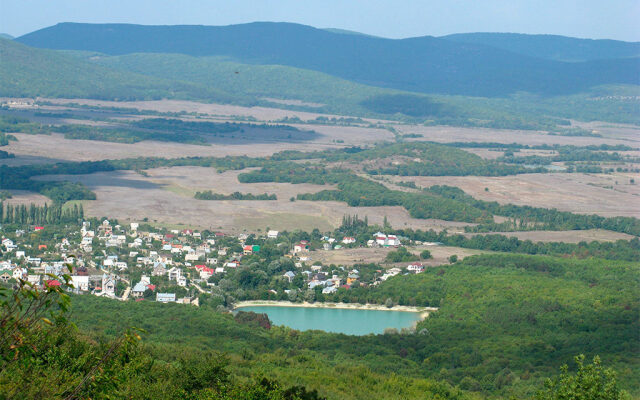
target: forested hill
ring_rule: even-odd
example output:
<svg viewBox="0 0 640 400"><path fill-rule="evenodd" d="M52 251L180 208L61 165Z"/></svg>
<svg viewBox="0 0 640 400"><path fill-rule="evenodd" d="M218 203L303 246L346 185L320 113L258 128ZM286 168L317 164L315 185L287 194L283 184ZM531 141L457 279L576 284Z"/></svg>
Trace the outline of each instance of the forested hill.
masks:
<svg viewBox="0 0 640 400"><path fill-rule="evenodd" d="M443 39L463 43L485 45L528 56L559 61L579 62L592 60L640 57L640 42L628 42L613 40L601 40L583 39L554 35L533 35L510 33L465 33L463 34L454 34L441 37Z"/></svg>
<svg viewBox="0 0 640 400"><path fill-rule="evenodd" d="M63 97L82 97L102 99L152 99L172 96L187 98L207 98L213 101L230 102L234 100L234 96L210 87L204 88L196 84L148 76L128 71L116 70L57 52L29 47L11 40L0 38L0 95L9 97L38 96Z"/></svg>
<svg viewBox="0 0 640 400"><path fill-rule="evenodd" d="M31 46L44 48L95 51L112 55L136 53L178 53L196 56L230 56L244 63L285 65L318 71L368 85L429 93L458 94L481 96L501 96L523 91L548 95L575 93L597 85L608 84L640 84L637 72L640 67L640 59L615 59L569 63L526 56L483 44L463 43L429 36L396 40L359 35L348 35L296 24L262 22L227 26L150 26L119 24L91 24L63 23L22 36L15 40Z"/></svg>

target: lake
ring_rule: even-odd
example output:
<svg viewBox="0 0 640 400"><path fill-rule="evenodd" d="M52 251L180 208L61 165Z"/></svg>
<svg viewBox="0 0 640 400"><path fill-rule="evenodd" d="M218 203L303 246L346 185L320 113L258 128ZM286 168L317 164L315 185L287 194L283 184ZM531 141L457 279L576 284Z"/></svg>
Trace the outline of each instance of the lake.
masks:
<svg viewBox="0 0 640 400"><path fill-rule="evenodd" d="M236 309L242 311L252 311L256 313L266 313L274 325L282 325L299 330L320 330L337 333L342 333L351 335L382 334L385 328L395 328L399 330L411 326L420 319L420 313L415 312L371 310L324 308L290 307L282 306L247 306Z"/></svg>

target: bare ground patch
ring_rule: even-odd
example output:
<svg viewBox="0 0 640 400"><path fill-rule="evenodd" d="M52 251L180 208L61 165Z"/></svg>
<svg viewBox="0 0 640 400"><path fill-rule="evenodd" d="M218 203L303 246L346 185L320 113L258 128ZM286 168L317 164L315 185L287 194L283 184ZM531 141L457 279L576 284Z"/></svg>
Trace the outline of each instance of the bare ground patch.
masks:
<svg viewBox="0 0 640 400"><path fill-rule="evenodd" d="M85 213L90 216L107 216L123 220L139 221L147 217L151 222L235 231L254 231L268 227L281 230L301 229L309 231L315 228L325 231L340 225L343 215L358 215L362 218L367 217L372 224L382 224L385 216L393 227L399 228L428 229L462 232L467 224L438 220L424 220L411 218L404 208L397 206L371 207L350 207L343 203L337 202L289 201L289 197L298 193L318 191L330 187L309 184L297 185L281 183L241 184L235 178L239 172L233 170L219 175L212 169L192 167L150 169L148 178L133 171L117 171L80 175L54 175L37 177L42 180L67 180L83 183L96 193L98 200L85 202ZM244 201L238 200L210 201L193 199L193 194L197 189L217 191L224 193L236 191L255 193L276 193L278 201Z"/></svg>
<svg viewBox="0 0 640 400"><path fill-rule="evenodd" d="M194 112L202 114L207 114L211 116L224 116L231 117L235 116L250 117L263 121L270 121L280 119L287 117L292 118L296 117L305 120L315 119L320 116L331 118L339 118L344 117L339 115L325 114L301 111L297 111L265 107L249 107L210 103L202 103L193 101L181 100L130 101L116 102L118 101L108 101L85 99L42 99L54 104L65 105L73 103L101 107L111 107L134 108L141 110L146 110L162 112ZM368 122L377 122L382 121L375 119L364 119Z"/></svg>
<svg viewBox="0 0 640 400"><path fill-rule="evenodd" d="M48 198L40 194L27 191L19 190L7 190L13 196L9 199L5 199L4 202L5 205L26 205L35 204L40 206L51 202Z"/></svg>
<svg viewBox="0 0 640 400"><path fill-rule="evenodd" d="M378 263L385 264L384 260L387 254L396 248L384 248L380 247L374 248L363 247L359 248L346 248L335 250L317 250L310 253L312 263L316 261L323 264L350 265L368 263ZM473 255L488 253L487 251L468 249L446 246L419 246L415 247L410 247L409 251L417 255L424 250L430 250L432 258L420 261L423 265L430 266L436 266L445 264L449 264L448 258L452 255L457 255L459 259ZM396 263L390 266L406 267L409 263Z"/></svg>
<svg viewBox="0 0 640 400"><path fill-rule="evenodd" d="M432 127L413 125L394 125L394 128L402 134L418 133L423 137L409 140L416 141L455 142L495 142L508 144L513 143L532 145L556 144L581 146L607 144L622 144L637 148L640 144L638 137L640 130L630 127L618 128L602 128L607 130L603 137L567 136L550 135L545 132L533 131L504 130L484 128L470 128L439 126Z"/></svg>
<svg viewBox="0 0 640 400"><path fill-rule="evenodd" d="M528 205L586 214L596 214L604 216L625 216L640 217L640 184L630 184L630 179L640 180L640 174L622 173L610 174L550 173L546 174L528 174L500 177L480 177L476 176L456 177L388 177L391 181L412 181L423 188L435 185L444 185L457 186L475 198L507 204Z"/></svg>
<svg viewBox="0 0 640 400"><path fill-rule="evenodd" d="M87 161L141 157L156 157L171 158L201 156L221 157L246 155L252 157L259 157L268 156L283 150L300 150L304 151L321 150L332 147L332 145L312 142L305 143L299 142L284 142L262 143L258 145L248 140L240 139L227 143L205 146L167 142L147 141L131 144L85 140L75 140L65 139L62 134L40 135L34 135L15 133L18 141L12 142L2 149L15 154L16 158L0 160L3 165L21 165L37 163L47 163L61 161Z"/></svg>
<svg viewBox="0 0 640 400"><path fill-rule="evenodd" d="M504 232L487 233L490 234L498 234L510 237L516 237L521 240L530 240L535 243L540 242L554 242L577 243L584 241L587 242L597 241L602 242L609 242L619 240L632 240L634 236L622 233L598 229L590 230L551 231ZM470 237L477 234L465 234Z"/></svg>

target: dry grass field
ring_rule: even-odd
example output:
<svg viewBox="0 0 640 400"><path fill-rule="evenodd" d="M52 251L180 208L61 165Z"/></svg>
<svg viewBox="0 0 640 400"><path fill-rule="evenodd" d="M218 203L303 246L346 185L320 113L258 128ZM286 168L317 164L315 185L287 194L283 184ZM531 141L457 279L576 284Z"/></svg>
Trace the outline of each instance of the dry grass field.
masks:
<svg viewBox="0 0 640 400"><path fill-rule="evenodd" d="M452 142L483 142L516 143L531 145L557 144L562 145L574 145L579 146L609 144L613 145L620 144L627 145L635 148L639 147L640 128L629 126L615 126L593 123L594 129L600 126L601 137L561 136L548 135L544 132L528 131L506 130L483 128L470 128L439 126L394 125L395 130L403 134L409 134L414 133L423 135L423 137L409 140L419 141Z"/></svg>
<svg viewBox="0 0 640 400"><path fill-rule="evenodd" d="M179 224L203 228L213 228L231 232L242 231L255 231L268 227L281 230L292 230L296 229L311 230L315 228L326 231L339 225L344 214L366 216L371 223L382 224L385 215L394 227L438 230L447 229L452 232L461 232L467 224L437 220L423 220L411 218L404 208L397 206L373 207L349 207L339 202L288 201L295 194L319 191L331 187L305 184L271 183L241 184L237 180L238 170L218 174L212 169L196 167L175 167L148 170L148 178L132 171L118 171L81 175L38 176L39 180L69 180L83 183L96 193L97 200L84 202L85 214L96 217L107 216L121 220L140 221L146 217L152 222L175 225ZM279 197L277 201L249 201L239 200L210 201L193 199L193 193L203 190L211 190L217 193L230 193L237 191L244 193L272 193Z"/></svg>
<svg viewBox="0 0 640 400"><path fill-rule="evenodd" d="M288 143L284 142L262 143L258 144L244 139L234 140L230 139L228 143L218 143L207 146L153 141L147 141L131 144L85 140L73 140L65 139L61 134L41 135L33 135L16 133L17 140L2 148L15 154L16 158L0 160L0 164L11 165L21 165L37 163L47 163L61 161L84 161L138 157L158 157L171 158L197 156L208 156L217 157L246 155L253 157L267 156L283 150L319 150L336 147L330 143L314 142L307 143L303 142Z"/></svg>
<svg viewBox="0 0 640 400"><path fill-rule="evenodd" d="M291 142L286 139L274 140L259 140L261 129L245 129L244 133L233 134L223 138L213 138L209 145L196 145L170 142L146 141L131 144L85 140L66 140L62 134L36 135L14 133L17 139L2 149L15 154L15 158L0 160L1 164L13 166L37 163L45 163L61 161L84 161L138 157L160 157L171 158L195 156L208 156L217 157L245 155L252 157L268 156L280 151L289 150L309 151L360 145L371 145L377 142L394 139L390 132L380 129L333 126L316 126L302 125L298 127L302 130L312 129L319 133L310 140ZM340 139L343 143L336 143Z"/></svg>
<svg viewBox="0 0 640 400"><path fill-rule="evenodd" d="M331 187L277 183L240 184L237 180L237 171L218 174L212 169L191 167L149 169L147 177L128 170L77 176L57 176L50 179L65 179L82 182L97 193L98 199L84 203L87 215L112 217L128 220L140 220L146 217L159 223L211 227L234 231L263 229L268 226L277 229L327 229L337 226L345 214L367 216L372 223L381 223L385 215L394 227L442 230L461 232L466 224L434 220L413 220L402 207L353 208L338 202L290 202L289 198L301 193L315 192ZM313 130L318 133L308 141L288 142L286 137L275 135L275 140L265 140L258 128L247 128L245 133L222 138L218 137L207 146L151 141L129 144L83 140L67 140L60 134L44 135L14 134L19 139L2 148L17 157L0 161L8 166L65 161L81 161L138 157L175 157L245 155L254 157L267 156L287 149L308 151L347 146L364 146L395 139L389 130L368 127L294 124L300 130ZM479 199L607 216L640 216L640 173L595 174L557 174L531 174L502 177L385 177L392 182L412 181L423 187L439 184L458 186L469 194ZM599 137L552 136L543 132L392 124L399 133L421 133L423 137L415 140L443 142L463 141L538 144L571 144L579 146L594 144L623 144L638 148L640 129L634 126L594 123L579 125L603 136ZM303 120L314 119L322 114L263 107L245 107L170 100L134 102L118 102L72 99L47 99L55 105L43 107L49 112L67 112L84 117L115 118L138 119L144 116L72 108L71 103L109 107L133 108L163 112L195 112L205 115L203 120L234 120L237 116L250 117L261 122L272 121L286 117L297 117ZM204 190L225 194L236 192L259 194L272 192L278 196L278 201L200 201L193 198L195 192ZM45 202L45 197L18 192L10 202ZM470 152L492 160L500 156L502 152L468 148ZM583 233L557 234L568 241L591 240ZM550 151L522 150L521 155L550 155ZM531 231L531 240L543 240L554 236ZM594 238L614 241L614 237L593 233ZM88 119L68 121L95 124L105 123ZM388 183L384 184L396 190L412 190ZM639 184L629 184L632 178ZM366 120L370 122L390 122L386 121ZM638 150L629 153L637 156Z"/></svg>
<svg viewBox="0 0 640 400"><path fill-rule="evenodd" d="M393 181L412 181L422 188L434 185L446 185L457 186L473 197L489 201L496 201L503 204L529 205L587 214L596 214L604 216L625 216L640 217L640 184L630 184L630 178L640 182L640 174L622 173L610 174L584 174L550 173L546 174L529 174L500 177L479 177L475 176L455 177L387 177Z"/></svg>
<svg viewBox="0 0 640 400"><path fill-rule="evenodd" d="M209 103L205 103L183 100L130 101L119 102L83 99L42 99L54 104L65 106L73 103L84 105L103 107L134 108L141 110L147 110L161 112L183 112L205 114L212 116L229 117L239 116L244 117L251 117L261 121L273 121L287 117L292 118L296 117L302 120L309 120L314 119L320 116L337 118L344 117L339 115L323 114L301 111L295 111L276 108L262 107L249 107L221 104ZM382 120L372 119L365 119L366 121L375 123Z"/></svg>
<svg viewBox="0 0 640 400"><path fill-rule="evenodd" d="M593 229L591 230L550 231L509 232L498 232L494 233L512 237L516 237L521 240L530 240L535 243L540 242L555 242L578 243L583 241L588 242L596 241L605 242L620 240L627 240L634 239L632 235L599 229ZM466 236L472 236L475 234L466 234Z"/></svg>
<svg viewBox="0 0 640 400"><path fill-rule="evenodd" d="M492 149L480 148L462 148L462 150L475 154L485 159L496 159L504 155L504 151L497 151ZM557 154L557 151L551 150L524 149L523 149L521 149L517 154L518 157L529 156L551 156Z"/></svg>
<svg viewBox="0 0 640 400"><path fill-rule="evenodd" d="M23 205L21 204L30 205L30 204L43 205L49 202L48 198L42 195L35 193L27 191L19 190L9 190L12 196L12 198L4 200L4 204L19 205Z"/></svg>
<svg viewBox="0 0 640 400"><path fill-rule="evenodd" d="M389 251L396 250L393 248L368 248L345 248L337 250L317 250L310 253L311 262L319 262L323 264L350 265L366 263L383 263L386 256ZM434 266L449 264L448 258L452 255L456 254L460 260L467 256L488 253L485 251L446 246L419 246L410 248L409 251L417 255L423 250L428 250L432 253L432 258L420 261L423 265ZM405 266L409 263L398 263L394 266Z"/></svg>

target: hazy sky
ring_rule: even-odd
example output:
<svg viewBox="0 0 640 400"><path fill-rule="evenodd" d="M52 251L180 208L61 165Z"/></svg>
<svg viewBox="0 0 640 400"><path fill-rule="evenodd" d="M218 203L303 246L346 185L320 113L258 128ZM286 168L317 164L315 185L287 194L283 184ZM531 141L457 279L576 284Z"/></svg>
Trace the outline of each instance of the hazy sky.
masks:
<svg viewBox="0 0 640 400"><path fill-rule="evenodd" d="M187 24L224 25L257 21L278 21L295 22L323 28L328 27L347 29L380 36L395 38L429 35L437 36L461 32L501 32L546 33L588 38L607 38L640 42L640 0L100 0L0 0L0 31L17 36L60 22L120 22L144 24Z"/></svg>

